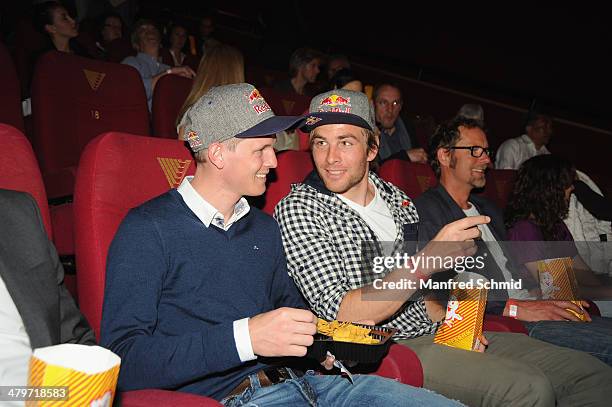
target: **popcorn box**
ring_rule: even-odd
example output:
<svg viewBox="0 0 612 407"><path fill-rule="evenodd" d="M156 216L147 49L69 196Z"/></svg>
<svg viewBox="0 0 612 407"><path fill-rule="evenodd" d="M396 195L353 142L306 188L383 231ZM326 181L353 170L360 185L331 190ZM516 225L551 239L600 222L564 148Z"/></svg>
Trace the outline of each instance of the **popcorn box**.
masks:
<svg viewBox="0 0 612 407"><path fill-rule="evenodd" d="M434 337L434 343L462 349L472 351L476 350L480 344L480 340L482 333L484 315L486 306L487 290L485 289L474 288L475 284L469 284L469 279L474 283L474 279L467 276L458 280L462 281L466 281L467 288L455 287L451 291L447 307L446 316L444 321ZM478 275L478 279L484 279L484 277ZM462 273L465 274L476 274L474 273Z"/></svg>
<svg viewBox="0 0 612 407"><path fill-rule="evenodd" d="M35 349L30 359L28 386L67 386L67 396L62 401L50 399L42 399L34 401L27 401L25 406L76 406L111 407L114 398L120 365L120 358L112 352L102 347L73 344L63 344Z"/></svg>
<svg viewBox="0 0 612 407"><path fill-rule="evenodd" d="M582 311L583 309L577 295L577 282L573 268L573 260L568 257L560 258L542 260L537 262L538 273L543 299L563 300L570 301L578 306ZM587 320L585 314L580 314L570 309L567 310L585 323Z"/></svg>

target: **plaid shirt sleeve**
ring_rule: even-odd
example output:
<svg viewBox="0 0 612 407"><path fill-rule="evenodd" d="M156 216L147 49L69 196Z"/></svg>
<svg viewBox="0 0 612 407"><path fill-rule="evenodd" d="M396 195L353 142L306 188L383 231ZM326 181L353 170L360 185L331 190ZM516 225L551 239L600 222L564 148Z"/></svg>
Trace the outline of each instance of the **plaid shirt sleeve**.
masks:
<svg viewBox="0 0 612 407"><path fill-rule="evenodd" d="M331 320L335 319L344 296L352 289L349 277L344 273L343 258L338 252L338 248L322 216L318 216L313 203L296 195L292 195L282 200L276 207L274 216L279 223L287 260L289 272L312 309L318 316Z"/></svg>

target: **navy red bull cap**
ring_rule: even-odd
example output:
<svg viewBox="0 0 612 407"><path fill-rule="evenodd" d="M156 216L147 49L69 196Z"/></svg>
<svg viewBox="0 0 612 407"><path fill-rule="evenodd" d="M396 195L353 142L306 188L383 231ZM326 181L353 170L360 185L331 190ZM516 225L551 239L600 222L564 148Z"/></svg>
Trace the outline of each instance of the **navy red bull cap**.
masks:
<svg viewBox="0 0 612 407"><path fill-rule="evenodd" d="M309 132L319 126L329 124L350 124L370 130L374 130L374 115L373 110L367 97L364 93L341 89L336 89L317 95L312 99L309 110L309 114L305 115L305 121L302 125L302 130Z"/></svg>

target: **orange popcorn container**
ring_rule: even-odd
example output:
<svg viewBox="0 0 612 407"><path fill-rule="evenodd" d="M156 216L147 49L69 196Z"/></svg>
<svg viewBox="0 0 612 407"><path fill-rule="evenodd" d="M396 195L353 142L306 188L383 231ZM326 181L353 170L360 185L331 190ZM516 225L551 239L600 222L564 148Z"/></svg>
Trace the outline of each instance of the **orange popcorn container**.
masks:
<svg viewBox="0 0 612 407"><path fill-rule="evenodd" d="M584 310L577 296L577 282L573 268L573 260L567 256L563 258L559 258L542 260L537 262L539 280L543 299L548 299L570 301L575 304L582 310ZM584 322L588 321L584 313L580 314L570 309L566 309Z"/></svg>
<svg viewBox="0 0 612 407"><path fill-rule="evenodd" d="M442 325L438 330L434 338L434 343L462 349L472 351L476 350L480 344L480 339L482 335L483 321L486 306L487 290L483 288L475 288L475 284L469 284L469 281L464 288L456 287L451 290L450 296L447 305L446 317ZM479 280L485 278L478 276ZM462 273L465 274L475 274L473 273Z"/></svg>
<svg viewBox="0 0 612 407"><path fill-rule="evenodd" d="M120 358L112 352L102 347L73 344L64 344L35 349L30 359L28 385L39 387L44 391L44 397L40 397L35 400L26 401L26 406L74 406L111 407L114 399L120 366Z"/></svg>

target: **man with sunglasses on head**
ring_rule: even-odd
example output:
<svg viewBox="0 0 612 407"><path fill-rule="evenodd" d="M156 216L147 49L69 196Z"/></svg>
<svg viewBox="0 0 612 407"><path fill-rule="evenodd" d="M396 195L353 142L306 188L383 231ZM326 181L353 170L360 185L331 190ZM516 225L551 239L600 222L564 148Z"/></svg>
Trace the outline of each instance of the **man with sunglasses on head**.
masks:
<svg viewBox="0 0 612 407"><path fill-rule="evenodd" d="M512 281L521 282L521 288L489 291L489 297L495 299L487 303L487 313L502 315L523 321L530 337L556 345L586 352L610 365L612 361L612 320L595 316L591 317L584 311L588 323L583 322L568 310L583 314L582 310L573 302L558 300L536 300L535 292L530 293L526 288L537 287L536 281L527 280L528 276L521 277L512 270L519 270L514 264L510 250L505 243L506 235L502 213L491 201L471 192L486 185L485 171L491 163L491 154L486 135L480 123L460 116L447 124L439 127L432 137L430 144L431 164L439 181L438 185L418 197L415 202L420 219L419 241L426 242L434 238L441 228L447 224L467 217L485 215L492 219L488 224L478 225L482 238L477 242L479 249L476 255L485 257L484 275L491 279L508 282ZM533 245L529 244L520 250L531 250ZM593 359L595 369L599 364Z"/></svg>
<svg viewBox="0 0 612 407"><path fill-rule="evenodd" d="M380 133L378 157L381 162L394 158L420 163L427 163L427 155L424 149L415 147L415 143L405 122L400 116L403 104L402 95L400 90L397 86L389 84L381 84L376 87L373 96L375 109L376 123Z"/></svg>

